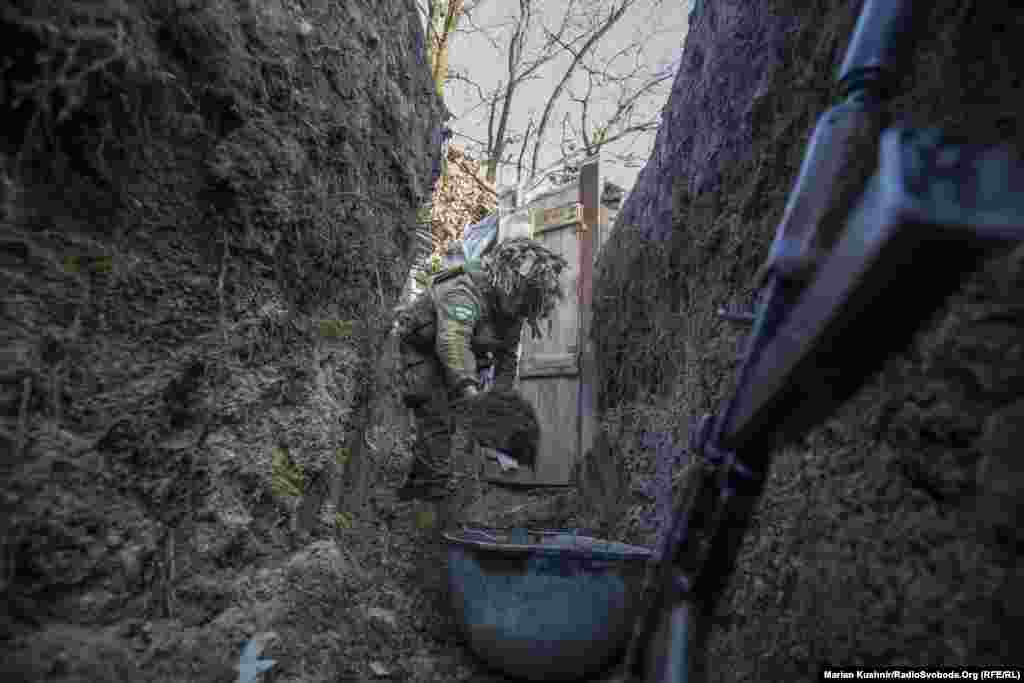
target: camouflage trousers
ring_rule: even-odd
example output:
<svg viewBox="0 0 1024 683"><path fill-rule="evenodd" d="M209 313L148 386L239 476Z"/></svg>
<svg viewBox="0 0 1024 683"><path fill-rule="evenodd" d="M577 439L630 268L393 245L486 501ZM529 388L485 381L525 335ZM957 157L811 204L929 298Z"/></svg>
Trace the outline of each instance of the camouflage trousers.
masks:
<svg viewBox="0 0 1024 683"><path fill-rule="evenodd" d="M464 461L472 446L461 412L460 404L452 399L440 363L432 352L420 350L402 341L400 346L401 358L399 369L398 387L404 403L412 410L415 426L415 440L413 446L413 463L410 475L416 479L452 482L453 458L455 463Z"/></svg>

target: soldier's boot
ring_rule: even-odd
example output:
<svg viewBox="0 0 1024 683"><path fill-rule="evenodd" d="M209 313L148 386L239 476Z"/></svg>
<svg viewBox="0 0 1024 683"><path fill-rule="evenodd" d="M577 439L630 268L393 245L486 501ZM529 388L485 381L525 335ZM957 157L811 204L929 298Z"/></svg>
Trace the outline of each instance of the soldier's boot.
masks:
<svg viewBox="0 0 1024 683"><path fill-rule="evenodd" d="M413 446L413 463L406 482L396 493L398 500L431 499L445 496L450 473L450 414L446 389L442 370L434 357L403 343L402 354L405 365L406 403L412 410L415 422L416 440Z"/></svg>
<svg viewBox="0 0 1024 683"><path fill-rule="evenodd" d="M413 463L405 484L395 493L398 499L404 501L417 499L422 500L435 500L449 496L451 439L447 423L429 425L421 430L413 447Z"/></svg>
<svg viewBox="0 0 1024 683"><path fill-rule="evenodd" d="M439 473L429 465L422 458L414 456L413 464L405 483L396 493L397 498L402 501L417 500L434 500L444 498L450 494L449 485L450 476L446 473ZM449 444L445 442L442 447L446 450L450 448ZM423 450L435 450L430 446L424 446Z"/></svg>

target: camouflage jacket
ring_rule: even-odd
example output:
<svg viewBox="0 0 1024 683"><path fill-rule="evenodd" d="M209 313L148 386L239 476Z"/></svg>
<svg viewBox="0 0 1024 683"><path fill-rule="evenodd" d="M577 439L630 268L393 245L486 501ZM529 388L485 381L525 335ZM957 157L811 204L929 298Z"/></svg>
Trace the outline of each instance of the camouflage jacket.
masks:
<svg viewBox="0 0 1024 683"><path fill-rule="evenodd" d="M427 289L398 319L400 339L419 349L432 349L444 369L448 387L458 390L469 384L478 385L478 371L493 359L496 388L513 388L517 366L517 353L523 320L506 318L501 311L498 295L477 262L472 261L447 270L435 276Z"/></svg>

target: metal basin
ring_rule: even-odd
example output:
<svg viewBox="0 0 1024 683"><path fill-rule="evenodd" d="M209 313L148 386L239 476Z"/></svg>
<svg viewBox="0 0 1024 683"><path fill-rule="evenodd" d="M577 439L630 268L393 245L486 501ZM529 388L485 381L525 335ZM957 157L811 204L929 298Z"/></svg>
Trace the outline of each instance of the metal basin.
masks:
<svg viewBox="0 0 1024 683"><path fill-rule="evenodd" d="M475 528L445 534L448 551L448 580L455 614L471 648L485 663L509 676L528 680L559 681L578 680L600 673L615 661L627 644L640 606L638 603L650 549L578 535L570 531L502 530Z"/></svg>

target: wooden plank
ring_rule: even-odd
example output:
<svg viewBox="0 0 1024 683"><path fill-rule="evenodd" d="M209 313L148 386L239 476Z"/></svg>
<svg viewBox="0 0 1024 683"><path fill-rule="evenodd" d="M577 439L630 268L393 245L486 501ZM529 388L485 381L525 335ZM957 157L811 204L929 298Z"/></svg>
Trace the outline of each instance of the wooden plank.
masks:
<svg viewBox="0 0 1024 683"><path fill-rule="evenodd" d="M568 223L546 228L539 231L535 231L531 233L531 238L540 241L542 241L544 235L557 231L568 231L576 233L577 235L581 232L583 223L575 222L573 223Z"/></svg>
<svg viewBox="0 0 1024 683"><path fill-rule="evenodd" d="M548 484L570 484L572 466L575 462L577 410L576 399L578 384L578 378L546 378L539 380L525 380L522 384L524 390L534 397L542 432L548 436L542 440L538 456L537 481Z"/></svg>
<svg viewBox="0 0 1024 683"><path fill-rule="evenodd" d="M599 158L582 166L580 173L580 197L583 208L583 231L579 236L580 285L579 290L579 313L580 375L577 399L578 427L578 443L576 457L583 458L592 447L597 431L595 359L594 346L592 339L592 316L593 272L602 231L600 197L602 187Z"/></svg>
<svg viewBox="0 0 1024 683"><path fill-rule="evenodd" d="M532 228L531 236L535 239L540 235L551 231L560 230L568 228L575 228L577 232L581 229L581 223L575 220L574 222L564 223L548 227L540 228Z"/></svg>
<svg viewBox="0 0 1024 683"><path fill-rule="evenodd" d="M521 378L530 379L557 377L579 377L579 371L577 367L565 368L552 367L548 368L535 369L520 375Z"/></svg>
<svg viewBox="0 0 1024 683"><path fill-rule="evenodd" d="M599 220L599 195L600 195L598 167L596 162L582 168L580 174L580 193L582 205L583 228L579 237L578 256L579 254L580 280L579 305L581 310L581 321L584 332L589 330L589 315L592 298L592 282L594 259L594 242Z"/></svg>
<svg viewBox="0 0 1024 683"><path fill-rule="evenodd" d="M579 200L577 184L570 184L557 190L536 198L525 208L530 216L530 237L537 239L548 230L557 228L565 224L558 222L565 213L574 210L565 208L577 206ZM549 209L551 218L554 223L549 225L542 225L542 218ZM579 220L578 216L567 224L578 224Z"/></svg>
<svg viewBox="0 0 1024 683"><path fill-rule="evenodd" d="M582 207L577 201L570 204L549 208L538 207L530 209L530 218L532 231L535 236L550 230L577 223L582 219Z"/></svg>
<svg viewBox="0 0 1024 683"><path fill-rule="evenodd" d="M549 358L559 355L566 355L577 348L578 312L574 294L578 284L578 255L576 251L576 238L571 230L547 232L538 238L541 243L567 260L568 266L562 273L562 285L568 295L565 300L558 304L552 314L549 333L547 324L542 324L543 338L533 339L529 331L525 334L522 344L521 366L528 369L534 363L534 359Z"/></svg>
<svg viewBox="0 0 1024 683"><path fill-rule="evenodd" d="M533 354L523 359L519 373L520 377L528 377L540 374L575 374L578 370L577 355L573 349L566 353L544 354Z"/></svg>

